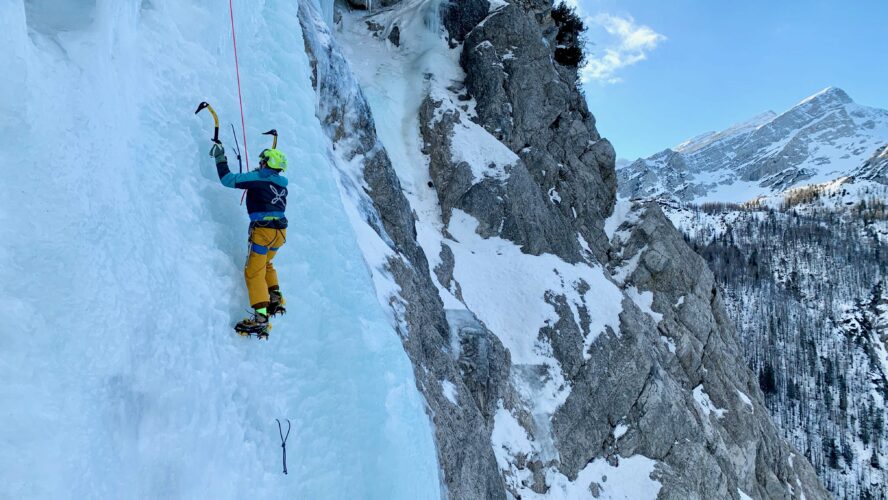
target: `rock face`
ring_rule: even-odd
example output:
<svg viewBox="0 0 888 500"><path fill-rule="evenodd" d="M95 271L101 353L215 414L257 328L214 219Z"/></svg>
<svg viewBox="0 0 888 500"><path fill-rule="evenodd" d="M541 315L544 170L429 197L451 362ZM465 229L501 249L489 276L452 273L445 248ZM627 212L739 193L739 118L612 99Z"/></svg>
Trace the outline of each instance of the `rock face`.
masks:
<svg viewBox="0 0 888 500"><path fill-rule="evenodd" d="M808 463L777 437L752 374L745 366L711 273L655 205L615 208L614 150L599 134L576 84L576 70L559 66L552 57L556 27L549 14L550 2L496 4L453 1L440 12L406 4L367 16L344 12L340 36L349 52L363 58L346 60L309 2L299 7L307 51L314 61L318 111L340 164L342 201L353 208L353 222L383 303L389 306L434 424L445 497L458 499L609 495L669 498L827 498ZM400 46L383 45L387 27L398 25ZM428 15L441 16L449 35L442 39L428 20ZM386 116L385 130L378 129L372 114ZM381 28L382 37L367 30L370 21ZM348 66L359 67L359 84Z"/></svg>
<svg viewBox="0 0 888 500"><path fill-rule="evenodd" d="M462 210L478 219L480 223L478 231L483 236L501 236L523 247L530 254L552 253L570 262L580 261L581 248L567 219L555 208L538 188L522 160L516 157L510 158L511 164L505 165L503 175L508 178L507 183L496 177L486 177L477 181L467 161L452 162L455 155L453 140L454 126L462 125L464 119L458 110L450 109L442 112L439 119L434 118L442 104L427 96L420 110L421 132L427 146L425 150L430 158L430 174L436 188L445 223L454 208Z"/></svg>
<svg viewBox="0 0 888 500"><path fill-rule="evenodd" d="M732 324L725 313L719 288L702 259L691 250L656 205L648 204L642 211L625 242L618 234L614 240L614 266L624 266L627 261L637 260L638 265L626 278L625 287L654 292L650 308L662 317L653 332L647 324L627 315L621 325L622 332L634 332L654 354L648 368L637 369L631 379L644 381L630 406L613 407L607 418L616 420L622 415L637 419L640 435L617 442L614 449L621 455L640 453L668 464L664 471L672 480L664 479L663 498L691 498L709 491L714 497L727 498L739 489L754 497L773 498L787 496L787 484L818 484L811 468L781 441L767 416L755 376L745 367ZM634 353L618 365L637 368L639 357ZM600 375L588 377L592 386ZM825 496L824 491L813 488L816 495ZM682 405L681 397L695 402Z"/></svg>
<svg viewBox="0 0 888 500"><path fill-rule="evenodd" d="M579 231L600 259L604 254L603 220L609 215L613 204L616 185L614 150L609 141L601 138L595 127L595 121L577 87L577 69L560 66L553 60L553 50L557 28L549 15L551 4L539 3L526 10L518 4L509 4L497 10L467 35L461 54L461 63L466 72L466 91L476 100L477 122L516 153L526 165L537 186L551 199L562 218L557 223Z"/></svg>
<svg viewBox="0 0 888 500"><path fill-rule="evenodd" d="M831 87L802 101L798 105L779 115L769 112L718 133L707 133L645 159L638 160L618 172L621 197L657 197L685 201L713 200L735 202L745 202L757 196L779 192L802 183L821 183L852 174L877 149L888 143L888 111L858 105L841 89Z"/></svg>
<svg viewBox="0 0 888 500"><path fill-rule="evenodd" d="M884 185L888 185L888 144L880 148L858 169L852 172L854 178L876 182Z"/></svg>

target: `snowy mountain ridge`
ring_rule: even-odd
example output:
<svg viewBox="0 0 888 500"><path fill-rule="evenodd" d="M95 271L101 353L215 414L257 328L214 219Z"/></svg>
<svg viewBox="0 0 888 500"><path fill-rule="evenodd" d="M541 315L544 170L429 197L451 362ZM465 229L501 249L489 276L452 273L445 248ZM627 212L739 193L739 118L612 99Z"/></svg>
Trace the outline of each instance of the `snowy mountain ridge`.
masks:
<svg viewBox="0 0 888 500"><path fill-rule="evenodd" d="M664 197L680 201L706 201L745 202L758 196L779 192L804 183L820 183L853 174L880 148L888 144L888 111L856 104L842 89L830 87L803 100L790 109L778 115L768 112L717 133L710 132L644 159L640 159L618 170L620 197Z"/></svg>
<svg viewBox="0 0 888 500"><path fill-rule="evenodd" d="M736 136L754 131L777 117L777 114L772 111L767 111L748 120L734 125L720 132L708 132L683 142L673 148L674 151L681 153L690 154L698 150L711 145L719 141L727 140Z"/></svg>

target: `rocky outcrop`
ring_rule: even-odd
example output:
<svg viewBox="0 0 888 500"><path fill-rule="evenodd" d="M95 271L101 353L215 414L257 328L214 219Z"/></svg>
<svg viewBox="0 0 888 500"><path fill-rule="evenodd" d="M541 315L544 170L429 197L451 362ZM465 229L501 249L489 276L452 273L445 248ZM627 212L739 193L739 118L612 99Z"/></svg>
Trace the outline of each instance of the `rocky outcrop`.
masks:
<svg viewBox="0 0 888 500"><path fill-rule="evenodd" d="M457 161L452 139L454 126L466 120L460 110L451 108L441 112L441 103L428 96L420 107L420 125L425 144L424 152L430 157L430 174L437 192L445 224L453 208L460 209L474 216L480 223L478 232L485 237L498 236L508 239L523 247L530 254L552 253L570 262L580 261L581 248L569 224L538 189L523 160L514 157L511 164L504 165L502 175L495 177L485 177L479 181L466 161Z"/></svg>
<svg viewBox="0 0 888 500"><path fill-rule="evenodd" d="M881 184L888 185L888 143L879 149L859 168L851 173L856 179L873 181Z"/></svg>
<svg viewBox="0 0 888 500"><path fill-rule="evenodd" d="M624 456L640 453L665 463L663 498L705 498L704 491L720 498L731 497L739 489L756 498L779 498L792 496L787 486L810 497L827 498L810 465L781 440L767 414L755 375L745 366L732 324L726 314L718 286L703 260L687 246L683 238L654 203L634 209L640 212L632 223L614 238L611 265L625 276L624 287L635 290L629 295L651 292L650 308L657 323L655 331L633 314L622 317L621 330L628 338L645 339L635 351L646 352L644 357L634 356L618 363L633 368L634 380L644 380L630 406L624 397L619 406L608 411L608 419L632 421L637 425L638 435L625 437L614 446L614 450ZM626 263L634 268L625 272Z"/></svg>
<svg viewBox="0 0 888 500"><path fill-rule="evenodd" d="M509 4L496 10L466 36L461 55L461 63L466 72L466 91L476 100L477 122L522 158L539 189L552 199L562 218L556 222L578 230L599 258L604 256L603 220L610 214L616 190L615 153L609 141L600 137L595 127L595 121L578 89L576 68L563 67L554 61L553 50L557 28L549 15L551 3L539 2L526 11L518 4Z"/></svg>

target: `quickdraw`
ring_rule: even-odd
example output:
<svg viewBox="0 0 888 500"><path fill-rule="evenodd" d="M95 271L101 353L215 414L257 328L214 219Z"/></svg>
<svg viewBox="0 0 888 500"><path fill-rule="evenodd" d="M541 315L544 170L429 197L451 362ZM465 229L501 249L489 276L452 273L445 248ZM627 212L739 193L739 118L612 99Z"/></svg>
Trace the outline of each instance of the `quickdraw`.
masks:
<svg viewBox="0 0 888 500"><path fill-rule="evenodd" d="M289 419L286 420L288 424L288 429L285 436L282 430L281 424L280 420L276 419L279 429L279 434L282 442L283 456L283 474L288 474L286 460L286 442L288 438L291 428L291 424Z"/></svg>

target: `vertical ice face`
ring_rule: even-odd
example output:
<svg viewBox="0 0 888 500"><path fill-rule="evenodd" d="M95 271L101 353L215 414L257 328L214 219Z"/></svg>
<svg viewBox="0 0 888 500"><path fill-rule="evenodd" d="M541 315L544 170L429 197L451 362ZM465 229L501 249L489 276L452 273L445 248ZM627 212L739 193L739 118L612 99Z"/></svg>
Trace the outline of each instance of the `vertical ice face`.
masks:
<svg viewBox="0 0 888 500"><path fill-rule="evenodd" d="M290 161L289 238L276 260L291 314L276 321L268 344L236 338L230 329L248 304L240 273L246 253L247 218L236 191L221 187L207 152L212 131L209 117L192 115L196 102L206 99L216 107L226 127L221 134L235 167L228 121L239 122L227 13L217 2L168 0L64 3L66 10L38 2L5 2L0 8L1 66L11 72L0 80L0 335L0 479L4 492L14 498L436 498L440 491L432 433L404 351L378 301L331 173L327 145L314 114L316 103L293 2L234 2L251 162L266 144L260 132L275 127ZM291 418L294 427L287 445L289 476L280 474L281 449L274 418Z"/></svg>
<svg viewBox="0 0 888 500"><path fill-rule="evenodd" d="M25 0L24 4L29 28L47 35L52 35L64 32L80 30L88 27L94 19L96 8L96 0Z"/></svg>

